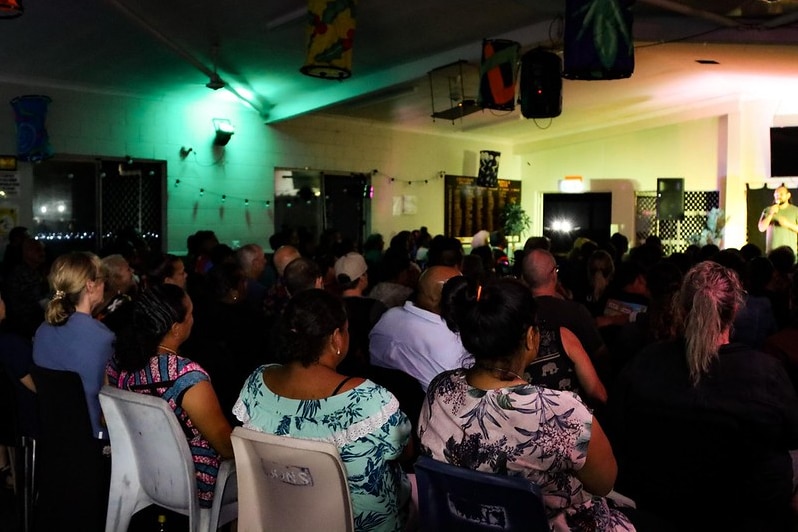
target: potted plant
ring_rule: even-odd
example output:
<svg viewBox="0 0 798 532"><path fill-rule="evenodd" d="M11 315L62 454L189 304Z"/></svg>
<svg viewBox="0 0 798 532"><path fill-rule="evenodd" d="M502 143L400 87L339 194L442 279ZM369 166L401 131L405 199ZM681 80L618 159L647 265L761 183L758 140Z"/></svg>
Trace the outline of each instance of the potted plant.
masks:
<svg viewBox="0 0 798 532"><path fill-rule="evenodd" d="M531 219L519 203L511 202L505 205L500 215L500 222L503 226L504 234L509 237L512 236L516 238L520 241L520 235L528 230L531 224Z"/></svg>

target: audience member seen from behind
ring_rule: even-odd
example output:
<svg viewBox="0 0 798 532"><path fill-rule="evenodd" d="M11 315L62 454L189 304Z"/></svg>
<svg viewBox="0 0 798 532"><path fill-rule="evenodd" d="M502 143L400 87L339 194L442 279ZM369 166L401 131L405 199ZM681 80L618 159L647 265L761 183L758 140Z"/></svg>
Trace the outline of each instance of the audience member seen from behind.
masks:
<svg viewBox="0 0 798 532"><path fill-rule="evenodd" d="M727 530L766 531L790 530L790 505L793 492L793 471L790 450L798 448L798 398L780 361L742 344L730 343L730 330L743 300L743 289L735 272L708 260L694 266L686 275L676 299L682 329L678 338L648 346L626 366L610 399L613 428L612 436L620 467L619 490L636 500L638 509L670 521L674 530Z"/></svg>
<svg viewBox="0 0 798 532"><path fill-rule="evenodd" d="M751 285L746 262L739 250L728 248L718 252L712 260L734 271L737 275L745 291L743 304L737 312L732 328L731 337L732 341L745 344L756 349L760 349L766 338L777 331L777 324L770 300L764 296L758 296L751 294Z"/></svg>
<svg viewBox="0 0 798 532"><path fill-rule="evenodd" d="M607 402L607 392L586 352L576 336L565 327L553 326L544 323L536 325L537 332L535 349L536 353L535 359L523 369L522 376L532 384L558 390L575 392L591 407L601 407ZM449 280L443 285L441 311L443 316L450 315L455 296L464 289L462 285L469 284L476 286L480 285L462 275Z"/></svg>
<svg viewBox="0 0 798 532"><path fill-rule="evenodd" d="M125 258L120 254L113 254L103 258L102 263L106 275L103 300L94 312L94 316L115 332L129 319L129 305L137 288L133 270Z"/></svg>
<svg viewBox="0 0 798 532"><path fill-rule="evenodd" d="M582 301L594 317L601 315L603 313L606 302L606 292L613 277L615 270L614 261L610 253L602 249L597 249L587 258L586 268L587 290Z"/></svg>
<svg viewBox="0 0 798 532"><path fill-rule="evenodd" d="M7 307L7 321L5 325L6 329L14 332L28 339L32 338L37 329L45 319L44 312L48 300L49 292L45 263L46 259L45 247L43 242L29 237L22 242L22 260L4 280L4 296Z"/></svg>
<svg viewBox="0 0 798 532"><path fill-rule="evenodd" d="M98 397L99 391L104 382L105 367L113 353L114 335L105 325L92 317L92 311L103 301L104 285L104 274L101 261L96 255L85 252L73 252L59 257L54 261L49 276L49 281L53 294L45 312L45 321L36 331L33 346L33 360L36 365L50 369L72 371L80 375L95 437L107 440L107 434L101 420L101 410Z"/></svg>
<svg viewBox="0 0 798 532"><path fill-rule="evenodd" d="M173 284L185 290L186 286L187 274L184 262L180 257L170 254L165 254L158 258L148 273L148 278L151 286L163 284Z"/></svg>
<svg viewBox="0 0 798 532"><path fill-rule="evenodd" d="M337 446L346 469L352 500L356 530L399 530L403 528L410 494L408 482L397 460L411 450L406 448L410 438L410 423L399 407L396 398L383 387L358 377L346 377L335 370L348 349L349 338L346 314L342 302L322 289L310 289L302 292L291 298L276 326L276 352L284 364L261 366L246 381L234 411L245 427L271 434L327 441Z"/></svg>
<svg viewBox="0 0 798 532"><path fill-rule="evenodd" d="M796 261L796 255L793 249L787 246L780 246L770 251L767 256L773 267L773 273L767 288L771 293L771 301L774 313L779 328L786 326L789 321L789 291L791 284L791 277Z"/></svg>
<svg viewBox="0 0 798 532"><path fill-rule="evenodd" d="M443 372L432 381L422 408L419 432L423 454L461 467L504 475L524 476L540 486L552 530L635 530L626 516L610 507L602 496L612 491L617 471L612 449L599 423L576 394L529 384L521 375L537 355L536 303L528 288L514 279L501 279L483 288L461 282L446 313L447 324L461 335L463 343L474 359L473 367Z"/></svg>
<svg viewBox="0 0 798 532"><path fill-rule="evenodd" d="M324 283L320 267L312 258L300 257L293 260L285 267L283 277L285 289L290 297L295 295L304 290L315 288L324 288Z"/></svg>
<svg viewBox="0 0 798 532"><path fill-rule="evenodd" d="M242 384L249 374L264 362L273 360L268 349L268 325L261 312L244 301L246 279L240 266L234 262L212 267L206 275L205 283L207 298L192 300L194 323L193 332L183 345L183 353L207 371L226 417L231 424L236 423L232 411Z"/></svg>
<svg viewBox="0 0 798 532"><path fill-rule="evenodd" d="M31 238L27 228L23 226L14 226L7 235L8 241L4 251L2 265L0 268L0 279L6 278L13 270L17 265L22 263L22 249L24 241Z"/></svg>
<svg viewBox="0 0 798 532"><path fill-rule="evenodd" d="M452 267L440 266L430 266L421 275L415 300L406 302L403 306L389 309L372 329L369 338L370 364L374 366L398 370L412 376L425 391L433 378L443 371L460 367L468 355L458 336L447 327L440 315L441 311L442 288L447 280L461 274L458 270Z"/></svg>
<svg viewBox="0 0 798 532"><path fill-rule="evenodd" d="M211 507L220 460L234 457L230 437L232 429L222 411L208 375L202 367L179 354L180 345L190 336L193 323L192 302L182 289L174 285L164 284L144 291L134 303L133 316L130 326L119 334L114 358L107 368L109 385L122 389L163 398L173 410L186 436L194 459L200 507Z"/></svg>
<svg viewBox="0 0 798 532"><path fill-rule="evenodd" d="M346 375L368 376L369 364L369 333L387 309L381 301L363 295L368 283L368 276L367 265L362 255L355 252L351 252L337 259L334 268L339 289L348 319L349 348L338 368L340 372Z"/></svg>
<svg viewBox="0 0 798 532"><path fill-rule="evenodd" d="M677 333L676 318L674 314L673 297L679 290L683 276L679 267L669 260L663 260L656 264L646 273L647 283L651 298L646 312L638 314L636 321L625 324L618 333L612 349L610 358L612 370L609 381L612 383L625 365L645 347L655 342L669 340L675 337Z"/></svg>
<svg viewBox="0 0 798 532"><path fill-rule="evenodd" d="M411 261L404 253L394 248L389 248L383 256L378 271L380 276L377 282L368 292L369 297L380 300L387 308L402 306L412 295L418 283L419 274L417 269L411 266Z"/></svg>
<svg viewBox="0 0 798 532"><path fill-rule="evenodd" d="M791 319L788 325L766 339L762 347L763 351L777 357L785 366L792 382L795 390L798 391L798 276L793 275L790 293Z"/></svg>
<svg viewBox="0 0 798 532"><path fill-rule="evenodd" d="M253 243L249 243L235 250L235 258L239 266L241 267L246 278L246 285L245 294L242 294L247 304L261 312L267 289L260 281L267 265L267 261L262 246Z"/></svg>

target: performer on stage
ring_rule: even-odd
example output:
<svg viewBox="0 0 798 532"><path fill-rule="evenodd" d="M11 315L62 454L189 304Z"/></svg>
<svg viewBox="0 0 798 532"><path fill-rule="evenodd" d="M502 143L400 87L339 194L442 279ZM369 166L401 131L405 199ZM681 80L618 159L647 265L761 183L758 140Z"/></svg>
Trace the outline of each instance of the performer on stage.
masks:
<svg viewBox="0 0 798 532"><path fill-rule="evenodd" d="M766 232L766 253L780 246L788 246L795 251L798 246L798 208L790 203L791 194L787 187L782 185L774 190L774 203L763 210L758 223L759 232Z"/></svg>

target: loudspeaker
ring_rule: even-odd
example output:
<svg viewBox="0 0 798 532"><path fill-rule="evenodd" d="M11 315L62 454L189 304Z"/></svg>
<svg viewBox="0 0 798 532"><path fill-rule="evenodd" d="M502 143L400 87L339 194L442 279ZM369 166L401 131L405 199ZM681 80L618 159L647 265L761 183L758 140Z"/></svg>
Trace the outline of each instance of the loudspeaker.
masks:
<svg viewBox="0 0 798 532"><path fill-rule="evenodd" d="M560 115L562 108L562 62L559 56L552 52L537 48L524 54L521 59L520 91L519 98L522 115L526 118L552 118Z"/></svg>
<svg viewBox="0 0 798 532"><path fill-rule="evenodd" d="M480 82L478 103L483 108L506 111L511 111L515 109L517 64L520 51L520 44L513 41L501 39L487 40L483 41L480 75Z"/></svg>
<svg viewBox="0 0 798 532"><path fill-rule="evenodd" d="M606 80L628 78L634 71L634 48L632 28L634 0L622 0L600 3L593 0L566 0L563 54L564 64L563 78L578 80Z"/></svg>
<svg viewBox="0 0 798 532"><path fill-rule="evenodd" d="M656 212L657 218L661 220L684 220L684 178L657 178L657 189Z"/></svg>

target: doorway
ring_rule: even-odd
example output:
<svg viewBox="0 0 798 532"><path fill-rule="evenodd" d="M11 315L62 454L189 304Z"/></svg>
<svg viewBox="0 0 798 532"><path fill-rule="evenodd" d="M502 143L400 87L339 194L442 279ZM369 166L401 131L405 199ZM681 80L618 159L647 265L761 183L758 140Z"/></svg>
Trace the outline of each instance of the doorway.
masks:
<svg viewBox="0 0 798 532"><path fill-rule="evenodd" d="M368 213L371 196L371 174L282 168L275 170L275 231L279 232L295 230L301 234L308 234L315 239L325 231L335 230L340 233L342 238L351 240L356 249L361 249L369 229Z"/></svg>
<svg viewBox="0 0 798 532"><path fill-rule="evenodd" d="M145 161L126 158L98 158L75 156L63 156L40 162L33 167L33 192L32 196L33 226L31 233L37 238L45 241L49 254L54 257L66 252L76 250L102 253L114 240L120 232L131 230L144 238L151 249L160 251L165 235L165 161Z"/></svg>
<svg viewBox="0 0 798 532"><path fill-rule="evenodd" d="M610 238L612 192L590 192L579 194L557 193L547 193L543 195L543 209L544 227L543 234L551 240L553 253L562 254L571 250L575 241L582 236L600 244Z"/></svg>

